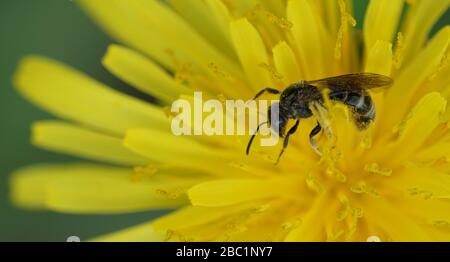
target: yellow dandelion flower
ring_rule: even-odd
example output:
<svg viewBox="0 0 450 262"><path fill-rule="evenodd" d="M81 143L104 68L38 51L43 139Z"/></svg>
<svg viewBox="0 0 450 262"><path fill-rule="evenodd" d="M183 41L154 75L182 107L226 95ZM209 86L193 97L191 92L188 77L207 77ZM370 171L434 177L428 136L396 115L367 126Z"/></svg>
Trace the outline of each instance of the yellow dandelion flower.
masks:
<svg viewBox="0 0 450 262"><path fill-rule="evenodd" d="M80 214L109 214L164 209L177 210L156 220L96 239L102 241L362 241L376 237L384 241L450 241L450 112L446 104L450 96L450 73L449 58L450 26L444 27L428 40L430 29L449 6L450 0L370 0L361 35L355 27L350 0L273 0L169 0L165 2L140 0L79 0L80 4L101 26L121 43L110 47L102 62L110 72L136 88L157 98L159 103L153 104L122 94L67 66L44 57L32 56L25 58L20 65L14 80L18 91L30 101L61 119L34 123L32 129L32 141L36 146L97 161L104 164L40 165L18 170L11 179L12 201L22 207ZM365 132L358 131L349 117L347 108L337 105L329 105L330 122L334 131L333 137L322 136L318 142L323 148L323 155L318 157L309 146L308 133L314 126L316 119L304 120L279 165L273 164L280 147L256 147L249 157L244 156L248 136L173 136L170 129L171 117L166 111L171 102L181 97L192 99L193 91L201 91L211 97L249 99L263 87L269 86L281 89L301 79L309 80L356 72L370 72L391 76L396 82L382 93L372 93L378 110L375 123Z"/></svg>

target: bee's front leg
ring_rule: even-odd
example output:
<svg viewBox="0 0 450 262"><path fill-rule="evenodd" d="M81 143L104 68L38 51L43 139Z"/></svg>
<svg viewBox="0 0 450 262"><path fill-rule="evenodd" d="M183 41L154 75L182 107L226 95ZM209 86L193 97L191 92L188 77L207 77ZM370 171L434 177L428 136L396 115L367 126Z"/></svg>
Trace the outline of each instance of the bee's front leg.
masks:
<svg viewBox="0 0 450 262"><path fill-rule="evenodd" d="M312 130L309 136L311 146L314 151L320 156L322 155L321 151L320 150L316 140L313 138L321 132L322 128L319 122L318 122L316 127Z"/></svg>
<svg viewBox="0 0 450 262"><path fill-rule="evenodd" d="M276 163L275 164L276 166L279 162L281 157L288 145L290 136L294 134L296 132L299 125L300 120L297 120L294 126L290 129L286 135L286 136L283 143L283 147L279 155Z"/></svg>

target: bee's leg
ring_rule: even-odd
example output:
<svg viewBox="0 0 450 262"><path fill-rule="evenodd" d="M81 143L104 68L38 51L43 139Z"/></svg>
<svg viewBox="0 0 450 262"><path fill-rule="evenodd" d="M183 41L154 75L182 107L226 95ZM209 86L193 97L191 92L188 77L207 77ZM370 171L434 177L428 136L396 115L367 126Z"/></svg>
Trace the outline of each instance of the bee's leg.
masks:
<svg viewBox="0 0 450 262"><path fill-rule="evenodd" d="M248 144L247 147L246 151L246 155L249 155L251 146L253 142L253 141L258 133L262 125L267 124L270 122L265 122L261 124L257 127L257 129L250 139Z"/></svg>
<svg viewBox="0 0 450 262"><path fill-rule="evenodd" d="M280 92L279 90L272 88L268 87L258 92L253 99L254 100L255 100L262 95L267 92L271 94L279 94Z"/></svg>
<svg viewBox="0 0 450 262"><path fill-rule="evenodd" d="M312 130L309 136L310 140L310 143L313 150L320 156L322 155L322 154L319 149L319 147L315 139L313 138L321 132L322 128L319 122L318 122L316 127Z"/></svg>
<svg viewBox="0 0 450 262"><path fill-rule="evenodd" d="M283 143L283 147L279 155L277 160L276 165L279 163L280 159L288 145L290 136L294 134L296 132L299 125L300 120L297 120L294 126L290 129L286 135L286 136Z"/></svg>

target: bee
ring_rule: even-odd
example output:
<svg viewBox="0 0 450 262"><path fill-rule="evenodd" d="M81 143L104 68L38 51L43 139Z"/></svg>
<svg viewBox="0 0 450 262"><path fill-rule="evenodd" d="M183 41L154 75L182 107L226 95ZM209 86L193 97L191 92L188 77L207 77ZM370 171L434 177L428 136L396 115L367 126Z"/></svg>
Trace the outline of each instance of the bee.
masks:
<svg viewBox="0 0 450 262"><path fill-rule="evenodd" d="M321 110L326 109L324 105L325 101L323 94L326 94L330 101L341 103L348 107L352 113L352 117L358 129L362 130L367 129L370 123L374 121L376 116L376 111L374 103L368 91L369 90L392 85L393 81L390 77L372 73L357 73L344 75L311 81L300 81L292 84L282 91L269 87L264 89L257 93L253 100L255 100L265 93L276 95L281 93L279 102L272 104L268 109L267 113L268 121L259 125L256 131L251 138L246 149L246 153L248 156L253 141L261 126L265 124L269 124L272 130L278 134L280 138L284 138L283 146L276 163L278 163L289 143L289 139L297 130L301 119L307 119L313 116L313 109ZM309 135L310 143L314 151L320 154L315 138L324 128L318 121L316 127L312 129ZM297 121L285 134L288 121L292 119ZM274 113L279 115L278 119L270 119Z"/></svg>

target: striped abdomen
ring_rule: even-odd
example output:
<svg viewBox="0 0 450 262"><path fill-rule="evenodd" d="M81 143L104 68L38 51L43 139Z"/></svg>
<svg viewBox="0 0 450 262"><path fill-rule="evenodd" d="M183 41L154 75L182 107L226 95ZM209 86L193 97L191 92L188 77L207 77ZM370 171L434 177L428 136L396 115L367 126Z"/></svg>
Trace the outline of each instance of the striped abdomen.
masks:
<svg viewBox="0 0 450 262"><path fill-rule="evenodd" d="M363 129L367 128L370 123L375 119L376 113L375 106L372 99L368 93L362 90L360 91L333 91L329 93L329 98L334 101L340 102L350 107L352 111L355 122L357 124L358 128Z"/></svg>

